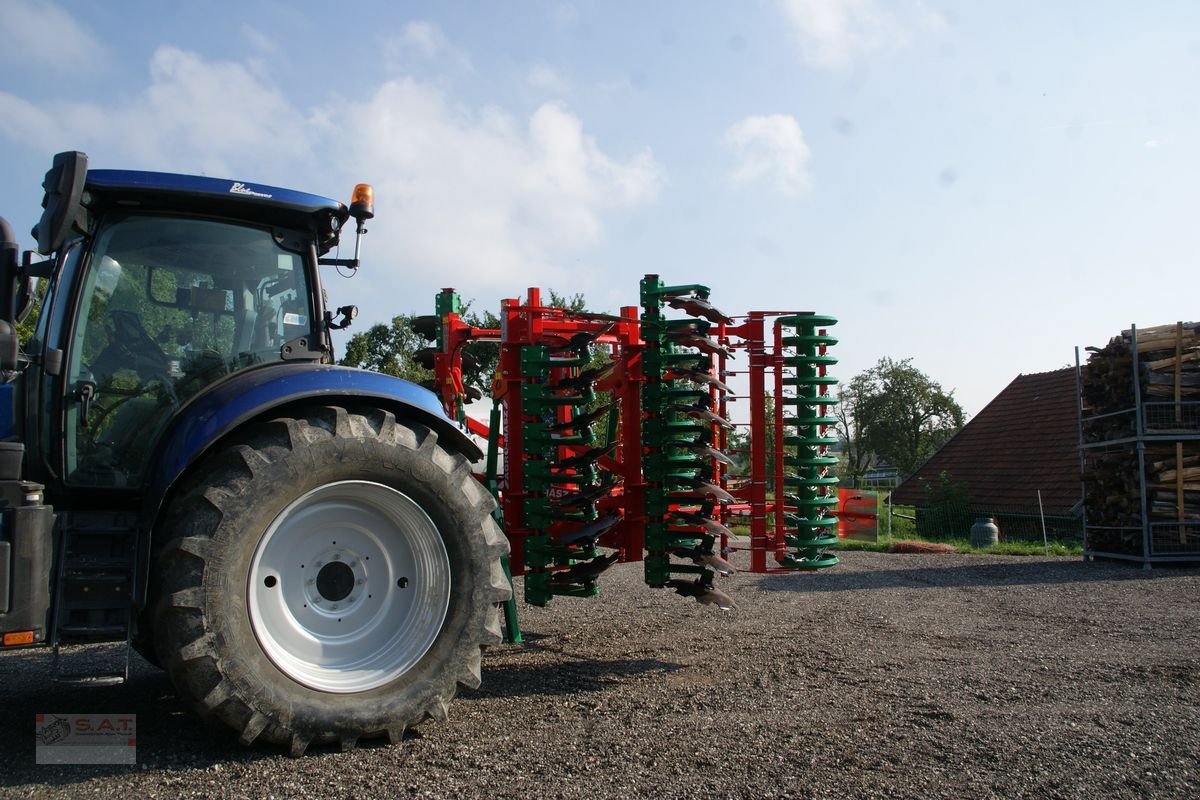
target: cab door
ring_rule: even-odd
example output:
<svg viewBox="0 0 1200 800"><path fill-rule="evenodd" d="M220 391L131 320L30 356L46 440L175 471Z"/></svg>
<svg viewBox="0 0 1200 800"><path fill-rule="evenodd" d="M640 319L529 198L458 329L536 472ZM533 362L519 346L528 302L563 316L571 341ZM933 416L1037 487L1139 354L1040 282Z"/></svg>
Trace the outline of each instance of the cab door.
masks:
<svg viewBox="0 0 1200 800"><path fill-rule="evenodd" d="M281 345L310 330L309 295L305 282L302 255L282 249L270 230L214 220L137 215L127 217L102 227L96 236L80 280L74 328L65 365L67 397L64 431L63 473L66 484L84 487L139 487L155 448L166 426L194 395L231 374L280 360Z"/></svg>

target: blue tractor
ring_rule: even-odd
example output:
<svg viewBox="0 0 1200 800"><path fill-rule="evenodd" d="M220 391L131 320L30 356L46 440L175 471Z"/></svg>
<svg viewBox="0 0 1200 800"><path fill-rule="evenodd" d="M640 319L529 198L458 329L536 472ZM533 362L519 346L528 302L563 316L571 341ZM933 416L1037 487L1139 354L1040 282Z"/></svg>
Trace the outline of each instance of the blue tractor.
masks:
<svg viewBox="0 0 1200 800"><path fill-rule="evenodd" d="M230 729L246 743L267 741L301 755L310 743L333 742L350 748L362 737L400 738L412 724L443 717L459 685L479 685L481 647L500 641L500 608L511 593L502 565L509 546L490 515L495 503L469 470L479 451L428 390L391 376L334 365L330 332L348 324L354 307L327 310L321 267L357 267L360 239L373 212L370 186L357 186L350 206L310 194L252 183L148 172L88 170L84 153L58 154L45 178L44 212L33 232L39 252L20 255L12 228L0 218L0 549L0 630L5 648L122 641L168 672L180 695L204 717ZM17 325L28 317L38 280L44 288L33 334L22 346ZM329 258L350 219L356 223L354 259Z"/></svg>

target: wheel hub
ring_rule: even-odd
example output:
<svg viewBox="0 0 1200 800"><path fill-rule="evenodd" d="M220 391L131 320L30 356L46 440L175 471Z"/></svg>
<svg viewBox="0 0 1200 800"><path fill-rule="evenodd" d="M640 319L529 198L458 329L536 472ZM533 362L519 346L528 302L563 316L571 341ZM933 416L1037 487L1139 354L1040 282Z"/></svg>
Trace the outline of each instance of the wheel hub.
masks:
<svg viewBox="0 0 1200 800"><path fill-rule="evenodd" d="M351 562L352 566L337 559L341 556L334 556L335 560L320 566L315 581L316 594L311 598L314 603L318 603L322 600L338 603L349 596L357 584L362 585L366 583L365 576L356 576L354 569L360 562ZM352 602L356 598L350 598Z"/></svg>

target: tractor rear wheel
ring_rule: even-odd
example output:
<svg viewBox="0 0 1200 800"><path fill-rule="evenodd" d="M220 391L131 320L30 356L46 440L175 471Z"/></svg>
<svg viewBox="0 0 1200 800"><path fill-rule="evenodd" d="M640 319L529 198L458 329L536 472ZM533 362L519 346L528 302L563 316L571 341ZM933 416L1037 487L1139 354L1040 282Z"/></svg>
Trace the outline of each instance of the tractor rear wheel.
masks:
<svg viewBox="0 0 1200 800"><path fill-rule="evenodd" d="M398 422L390 412L327 407L253 427L194 469L166 513L165 539L156 552L154 636L159 656L181 695L205 717L233 729L242 741L281 744L298 756L313 742L336 742L352 748L359 738L385 735L398 742L407 727L430 718L444 719L458 686L479 686L481 647L500 641L499 607L511 593L500 563L508 544L490 516L495 502L470 473L466 460L441 448L431 429Z"/></svg>

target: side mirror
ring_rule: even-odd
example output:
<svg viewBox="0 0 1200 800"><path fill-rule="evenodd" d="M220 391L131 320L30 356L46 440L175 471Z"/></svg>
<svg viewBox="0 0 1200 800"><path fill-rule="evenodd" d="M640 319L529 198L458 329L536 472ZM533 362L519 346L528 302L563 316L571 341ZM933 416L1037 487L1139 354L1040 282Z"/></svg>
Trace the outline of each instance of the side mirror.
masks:
<svg viewBox="0 0 1200 800"><path fill-rule="evenodd" d="M81 152L73 151L56 154L53 160L51 169L47 172L43 184L45 192L42 204L44 211L33 233L40 253L49 254L61 249L73 231L83 232L81 199L87 173L87 155Z"/></svg>
<svg viewBox="0 0 1200 800"><path fill-rule="evenodd" d="M335 314L330 312L326 312L326 324L328 329L333 330L341 330L347 328L358 315L358 308L354 305L348 305L337 308L336 315L340 315L341 319L334 323L334 318Z"/></svg>
<svg viewBox="0 0 1200 800"><path fill-rule="evenodd" d="M16 297L14 309L14 318L17 323L23 323L29 316L35 303L36 297L37 279L32 276L24 275L19 278L16 293Z"/></svg>
<svg viewBox="0 0 1200 800"><path fill-rule="evenodd" d="M15 239L15 234L7 221L0 217L0 371L11 371L18 368L18 337L15 329L14 308L15 286L18 276L19 261L18 256L18 245Z"/></svg>

